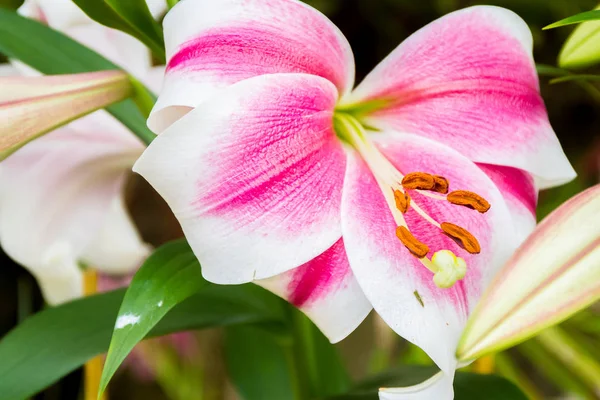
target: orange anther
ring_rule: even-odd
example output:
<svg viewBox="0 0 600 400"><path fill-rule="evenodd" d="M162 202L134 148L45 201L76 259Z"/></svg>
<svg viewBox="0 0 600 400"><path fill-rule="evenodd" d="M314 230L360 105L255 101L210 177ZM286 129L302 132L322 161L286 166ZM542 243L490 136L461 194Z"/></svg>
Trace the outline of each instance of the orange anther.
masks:
<svg viewBox="0 0 600 400"><path fill-rule="evenodd" d="M410 252L414 255L419 258L423 258L427 255L429 251L429 247L415 238L412 234L406 227L402 226L398 226L396 230L396 234L399 239Z"/></svg>
<svg viewBox="0 0 600 400"><path fill-rule="evenodd" d="M397 209L401 211L402 213L406 213L410 205L410 196L405 191L404 193L399 190L394 190L394 196Z"/></svg>
<svg viewBox="0 0 600 400"><path fill-rule="evenodd" d="M432 190L439 193L446 194L448 193L449 185L449 183L447 179L443 177L438 175L434 175L433 177L434 179L435 185L433 189Z"/></svg>
<svg viewBox="0 0 600 400"><path fill-rule="evenodd" d="M457 225L448 222L444 222L440 225L444 233L453 238L459 240L465 250L472 254L476 254L480 253L481 249L480 245L477 239L469 232L465 229Z"/></svg>
<svg viewBox="0 0 600 400"><path fill-rule="evenodd" d="M413 190L415 189L424 190L430 190L434 189L435 185L435 180L433 175L427 173L419 172L408 173L403 179L402 184L405 189Z"/></svg>
<svg viewBox="0 0 600 400"><path fill-rule="evenodd" d="M447 199L450 203L454 204L468 207L476 210L481 213L485 213L490 209L491 205L482 197L475 193L469 191L460 190L451 192L447 195Z"/></svg>

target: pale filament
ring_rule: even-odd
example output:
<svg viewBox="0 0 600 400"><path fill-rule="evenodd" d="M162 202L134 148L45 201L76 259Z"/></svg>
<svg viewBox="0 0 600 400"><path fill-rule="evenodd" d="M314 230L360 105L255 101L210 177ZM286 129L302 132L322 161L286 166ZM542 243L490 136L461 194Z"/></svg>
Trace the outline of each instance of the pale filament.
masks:
<svg viewBox="0 0 600 400"><path fill-rule="evenodd" d="M367 164L372 172L382 192L397 226L402 226L410 230L402 213L396 206L393 194L393 190L398 190L402 193L406 193L401 183L404 176L372 143L365 138L364 128L358 123L354 124L353 121L344 119L338 120L345 125L346 130L353 145ZM410 205L415 212L428 222L440 230L440 224L431 217L416 204L412 201ZM427 256L422 258L417 258L423 265L433 273L437 273L438 269ZM439 197L445 200L444 196Z"/></svg>

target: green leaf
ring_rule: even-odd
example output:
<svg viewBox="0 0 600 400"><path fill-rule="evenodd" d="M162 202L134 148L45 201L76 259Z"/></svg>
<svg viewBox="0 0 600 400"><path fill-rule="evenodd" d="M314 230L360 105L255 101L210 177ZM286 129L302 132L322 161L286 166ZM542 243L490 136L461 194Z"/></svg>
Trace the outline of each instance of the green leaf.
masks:
<svg viewBox="0 0 600 400"><path fill-rule="evenodd" d="M569 75L555 78L550 81L551 84L560 83L570 81L600 81L600 75L582 74L578 74L580 75Z"/></svg>
<svg viewBox="0 0 600 400"><path fill-rule="evenodd" d="M29 318L6 335L0 342L0 391L3 400L20 400L31 396L83 365L88 360L108 349L115 322L125 291L117 291L96 295L42 311ZM258 286L248 284L237 286L207 285L203 290L172 309L147 336L159 336L180 331L210 327L262 322L269 323L276 327L280 326L285 318L283 301Z"/></svg>
<svg viewBox="0 0 600 400"><path fill-rule="evenodd" d="M600 10L593 10L591 11L583 12L561 20L546 26L542 29L544 30L551 29L568 25L575 24L587 21L600 20Z"/></svg>
<svg viewBox="0 0 600 400"><path fill-rule="evenodd" d="M454 400L478 400L482 399L491 400L527 400L527 398L517 386L504 378L494 375L483 375L457 371L454 382ZM413 366L404 366L386 372L371 378L359 385L350 393L330 398L328 400L378 400L378 387L402 387L414 385L424 381L439 371L435 367Z"/></svg>
<svg viewBox="0 0 600 400"><path fill-rule="evenodd" d="M225 338L225 359L230 379L244 400L278 399L285 400L300 400L304 397L300 394L303 389L298 378L297 364L293 354L293 341L289 336L286 340L273 335L267 331L255 326L237 326L227 328Z"/></svg>
<svg viewBox="0 0 600 400"><path fill-rule="evenodd" d="M149 10L145 0L129 0L125 1L119 0L115 1L111 0L73 0L89 17L103 25L120 30L138 39L149 47L162 63L166 60L161 27L154 19Z"/></svg>
<svg viewBox="0 0 600 400"><path fill-rule="evenodd" d="M563 68L578 69L589 67L599 63L600 61L600 46L597 45L600 40L600 8L592 11L582 13L565 19L551 25L545 28L550 28L583 22L574 30L564 44L560 52L558 59L558 65Z"/></svg>
<svg viewBox="0 0 600 400"><path fill-rule="evenodd" d="M15 10L19 8L24 2L24 0L0 0L0 7L2 7Z"/></svg>
<svg viewBox="0 0 600 400"><path fill-rule="evenodd" d="M57 31L35 21L21 16L12 11L0 8L0 52L9 57L17 59L37 70L47 75L89 72L104 70L120 69L117 66L100 55ZM146 126L145 118L139 111L132 100L126 100L106 108L110 113L127 127L146 144L150 143L155 136Z"/></svg>
<svg viewBox="0 0 600 400"><path fill-rule="evenodd" d="M194 254L185 240L180 240L164 245L155 251L144 263L135 275L126 293L117 318L105 364L99 390L103 392L114 373L129 353L166 314L172 308L210 284L202 278L200 266Z"/></svg>
<svg viewBox="0 0 600 400"><path fill-rule="evenodd" d="M166 59L165 53L163 33L161 25L155 20L150 11L145 0L130 0L126 1L120 0L103 0L114 10L138 33L136 36L151 49L156 56L164 63Z"/></svg>
<svg viewBox="0 0 600 400"><path fill-rule="evenodd" d="M308 388L312 398L316 397L320 398L334 395L346 392L349 388L351 382L344 365L339 355L337 350L314 324L304 314L290 306L289 311L292 316L293 326L293 333L295 341L296 357L303 368L307 377Z"/></svg>

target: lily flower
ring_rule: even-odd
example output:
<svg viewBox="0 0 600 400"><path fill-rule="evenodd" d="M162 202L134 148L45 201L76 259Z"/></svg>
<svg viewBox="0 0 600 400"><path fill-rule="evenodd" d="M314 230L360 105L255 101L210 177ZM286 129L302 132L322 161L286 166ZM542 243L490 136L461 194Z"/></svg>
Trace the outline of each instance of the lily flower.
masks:
<svg viewBox="0 0 600 400"><path fill-rule="evenodd" d="M109 275L126 275L132 273L152 250L141 238L126 209L124 195L125 182L132 166L145 147L124 126L105 111L99 110L53 131L29 143L0 163L0 244L8 255L31 272L40 284L44 297L49 304L58 304L83 295L81 263ZM144 45L123 33L102 26L90 19L69 0L27 0L18 12L43 22L90 47L132 73L155 91L160 87L164 67L152 67L150 53ZM84 84L67 75L60 77L40 77L38 73L18 62L13 62L14 70L8 82L16 88L2 95L23 98L30 96L21 83L30 81L62 83L68 78L73 89ZM48 129L58 122L55 109L52 115L39 108L27 113L8 113L11 118L21 117L38 124L48 119ZM54 85L36 86L37 94L42 88L51 96ZM68 98L63 94L55 98L66 106ZM95 77L112 76L113 72L99 72ZM17 73L28 77L13 76Z"/></svg>
<svg viewBox="0 0 600 400"><path fill-rule="evenodd" d="M205 279L220 284L258 283L302 309L333 342L341 340L358 326L372 306L399 335L423 348L451 381L457 364L455 349L468 317L492 276L535 226L536 190L567 182L575 176L550 125L540 93L532 55L532 37L524 21L511 11L495 7L474 7L451 13L418 31L399 46L355 89L353 53L340 31L323 14L296 0L190 0L178 3L165 17L164 26L168 62L162 91L148 123L159 134L133 167L156 188L173 210L202 266Z"/></svg>

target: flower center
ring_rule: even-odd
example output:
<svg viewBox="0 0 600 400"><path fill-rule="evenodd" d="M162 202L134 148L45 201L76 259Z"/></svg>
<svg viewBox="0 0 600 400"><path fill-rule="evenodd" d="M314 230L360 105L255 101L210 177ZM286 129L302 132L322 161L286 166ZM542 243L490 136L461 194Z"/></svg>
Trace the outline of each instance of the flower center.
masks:
<svg viewBox="0 0 600 400"><path fill-rule="evenodd" d="M432 199L470 208L481 213L487 212L491 206L483 197L471 191L457 190L449 193L449 182L444 176L416 171L404 175L368 140L364 127L353 115L337 111L334 116L334 127L339 138L355 148L369 167L375 178L382 192L397 226L395 235L409 251L426 268L434 274L433 281L439 288L449 288L464 277L468 268L465 260L456 256L450 249L443 249L436 252L429 259L430 247L414 236L404 217L409 208L413 210L433 228L455 240L458 245L471 254L480 254L481 247L476 237L461 226L448 222L438 222L420 207L410 194L415 192Z"/></svg>

